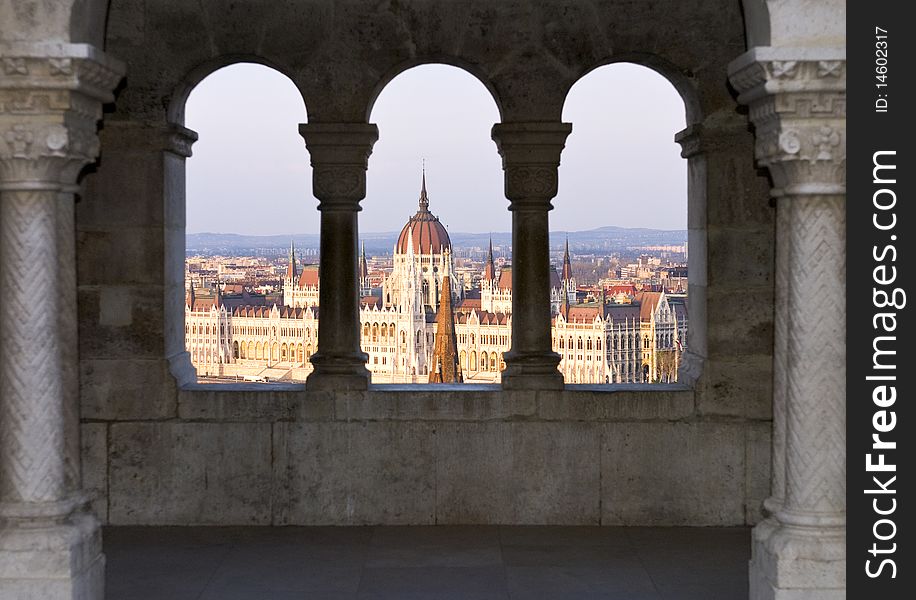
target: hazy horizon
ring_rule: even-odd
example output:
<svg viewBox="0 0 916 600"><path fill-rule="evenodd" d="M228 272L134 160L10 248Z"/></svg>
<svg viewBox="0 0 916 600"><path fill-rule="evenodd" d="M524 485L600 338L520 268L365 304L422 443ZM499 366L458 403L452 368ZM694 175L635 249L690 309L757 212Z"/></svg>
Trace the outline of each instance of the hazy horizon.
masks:
<svg viewBox="0 0 916 600"><path fill-rule="evenodd" d="M198 231L192 232L188 231L185 235L236 235L250 237L289 237L299 235L319 235L319 231L309 232L284 232L261 234L254 234L229 231ZM550 228L550 233L580 233L600 230L607 227L618 227L629 230L639 230L643 229L654 231L687 232L687 227L670 229L654 227L631 227L609 226L605 225L586 229L562 229ZM501 230L471 231L461 231L448 228L449 233L473 235L511 235L511 229ZM375 235L387 234L396 235L400 233L402 226L396 229L372 231L367 231L360 228L360 234Z"/></svg>
<svg viewBox="0 0 916 600"><path fill-rule="evenodd" d="M385 87L375 104L369 121L377 124L381 134L369 159L366 199L361 202L360 229L366 233L398 232L417 208L422 162L425 158L430 209L450 231L475 234L511 230L511 218L503 191L503 171L489 130L499 119L495 102L480 81L458 68L442 65L425 65L403 72ZM317 201L312 197L309 157L296 126L306 120L305 105L294 85L284 75L260 65L238 64L214 72L192 91L186 107L186 125L201 135L187 164L187 231L195 233L237 233L241 235L290 235L318 233ZM597 69L572 86L563 113L563 120L574 124L561 158L559 191L550 214L551 231L585 231L607 225L675 231L686 230L686 163L672 137L685 126L683 102L668 81L649 69L627 64L614 64ZM280 233L276 228L293 222L297 233Z"/></svg>

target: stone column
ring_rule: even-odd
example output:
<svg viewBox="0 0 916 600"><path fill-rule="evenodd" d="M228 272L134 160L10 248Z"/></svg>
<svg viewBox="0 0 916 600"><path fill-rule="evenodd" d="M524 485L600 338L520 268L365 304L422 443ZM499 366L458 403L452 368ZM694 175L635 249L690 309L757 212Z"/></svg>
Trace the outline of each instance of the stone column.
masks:
<svg viewBox="0 0 916 600"><path fill-rule="evenodd" d="M317 123L300 125L300 130L310 154L313 171L313 194L319 201L318 208L321 214L319 271L320 275L318 349L311 359L314 370L307 379L307 387L314 390L367 389L371 376L365 365L368 357L360 348L358 269L358 220L359 202L365 197L367 164L373 145L378 138L378 130L375 125L359 123Z"/></svg>
<svg viewBox="0 0 916 600"><path fill-rule="evenodd" d="M774 471L772 497L765 503L772 516L755 528L750 573L751 599L845 598L846 449L845 444L845 343L846 321L845 249L845 108L846 67L844 50L819 49L755 48L732 62L729 75L742 103L750 106L750 118L756 129L756 158L770 171L778 204L777 238L777 330L775 343L774 420Z"/></svg>
<svg viewBox="0 0 916 600"><path fill-rule="evenodd" d="M507 389L563 389L563 377L557 368L561 357L552 350L551 339L549 229L548 211L552 209L551 200L557 193L560 155L572 126L566 123L501 123L493 126L492 135L503 161L505 176L505 191L512 213L512 349L505 354L506 369L502 375L502 386Z"/></svg>
<svg viewBox="0 0 916 600"><path fill-rule="evenodd" d="M76 330L76 285L73 193L80 170L96 158L99 147L96 131L103 103L114 101L111 91L122 77L124 67L87 44L38 45L0 45L4 75L0 82L0 243L0 337L4 344L4 360L0 362L0 598L101 599L104 592L104 565L98 521L86 510L87 499L81 491L78 418L79 412Z"/></svg>

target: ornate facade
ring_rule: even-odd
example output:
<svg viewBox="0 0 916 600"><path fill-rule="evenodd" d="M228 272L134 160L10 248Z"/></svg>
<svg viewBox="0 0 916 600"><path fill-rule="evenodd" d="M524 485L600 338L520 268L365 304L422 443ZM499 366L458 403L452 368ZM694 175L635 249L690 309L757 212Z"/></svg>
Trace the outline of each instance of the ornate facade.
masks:
<svg viewBox="0 0 916 600"><path fill-rule="evenodd" d="M61 0L51 3L0 0L0 333L7 351L0 378L0 597L102 600L105 586L100 522L117 525L538 523L636 525L754 525L748 592L752 600L846 598L846 11L840 0L760 0L650 3L532 0L373 3L316 1L272 3L270 10L228 9L220 3L161 0ZM501 387L478 393L421 387L398 391L371 388L361 346L358 217L378 128L369 120L380 89L409 66L437 62L462 66L481 80L500 110L493 132L513 221L511 346L502 340L485 350L509 347ZM591 70L624 59L655 69L669 80L684 100L686 128L675 137L688 164L688 220L690 231L690 346L680 358L678 390L657 391L565 389L552 344L548 215L558 191L558 165L572 124L561 122L567 91ZM183 126L187 93L210 72L242 59L263 62L288 75L306 102L309 123L299 125L309 156L323 235L338 250L321 255L321 337L305 390L214 389L196 384L184 328L185 160L197 135ZM479 318L480 330L502 326L498 314ZM757 312L733 301L737 292L756 299Z"/></svg>
<svg viewBox="0 0 916 600"><path fill-rule="evenodd" d="M406 222L394 247L393 268L376 295L362 295L360 305L361 344L374 383L430 383L450 371L449 382L497 383L505 366L503 355L511 346L512 266L496 271L490 246L480 285L480 299L464 299L450 290L459 289L453 273L450 239L444 226L430 210L424 173L417 213ZM561 357L559 369L568 383L627 383L676 381L679 360L686 338L687 319L684 301L670 302L665 292L641 292L620 302L576 304L576 288L567 242L561 273L551 270L552 347ZM219 293L203 301L191 288L186 305L185 335L191 359L200 376L257 380L302 381L313 371L309 360L317 347L319 279L317 265L296 266L295 251L291 245L281 305L227 307ZM364 250L360 260L359 278L361 291L370 292ZM442 323L451 323L451 330L444 333Z"/></svg>

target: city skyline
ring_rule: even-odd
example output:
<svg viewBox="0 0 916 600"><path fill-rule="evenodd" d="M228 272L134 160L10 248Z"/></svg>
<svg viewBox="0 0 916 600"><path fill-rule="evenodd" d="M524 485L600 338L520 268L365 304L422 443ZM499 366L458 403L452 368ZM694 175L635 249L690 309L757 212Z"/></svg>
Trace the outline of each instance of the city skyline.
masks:
<svg viewBox="0 0 916 600"><path fill-rule="evenodd" d="M235 232L252 235L285 234L276 228L294 222L296 233L317 233L319 218L312 192L308 155L294 124L306 121L303 100L286 77L261 65L239 64L213 73L194 89L188 101L186 125L201 134L187 168L187 232ZM509 231L512 222L504 196L501 163L489 133L493 123L500 121L495 102L479 80L459 69L442 65L425 65L403 72L384 88L372 110L370 121L378 124L381 136L370 157L366 199L362 203L361 230L370 234L398 229L398 215L415 203L422 161L426 162L431 207L457 232ZM684 105L674 89L663 77L645 68L624 64L604 67L581 79L570 91L562 119L574 123L560 166L560 189L551 214L552 230L584 230L597 224L677 230L686 228L686 165L672 136L684 126ZM595 214L594 192L608 195L607 209ZM238 206L265 206L268 197L272 211L232 210ZM225 178L227 169L237 176Z"/></svg>

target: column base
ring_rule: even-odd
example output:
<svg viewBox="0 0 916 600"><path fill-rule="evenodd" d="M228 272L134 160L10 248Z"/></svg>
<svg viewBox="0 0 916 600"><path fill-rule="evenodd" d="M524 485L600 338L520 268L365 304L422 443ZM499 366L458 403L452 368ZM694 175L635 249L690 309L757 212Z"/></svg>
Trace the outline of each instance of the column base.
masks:
<svg viewBox="0 0 916 600"><path fill-rule="evenodd" d="M371 379L371 374L365 365L369 355L362 353L329 356L318 354L313 356L311 360L314 370L306 379L306 389L310 391L324 391L343 390L354 391L367 390Z"/></svg>
<svg viewBox="0 0 916 600"><path fill-rule="evenodd" d="M753 529L752 556L749 567L750 600L843 600L846 596L846 539L845 528L828 527L805 527L787 526L770 516Z"/></svg>
<svg viewBox="0 0 916 600"><path fill-rule="evenodd" d="M503 389L512 390L562 390L564 386L564 380L562 375L557 369L561 357L557 353L526 355L510 352L505 353L506 369L502 372L501 381Z"/></svg>
<svg viewBox="0 0 916 600"><path fill-rule="evenodd" d="M63 522L24 522L8 521L0 522L0 598L14 598L18 600L100 600L104 599L105 573L105 560L102 550L101 530L95 517L87 513L76 513Z"/></svg>

